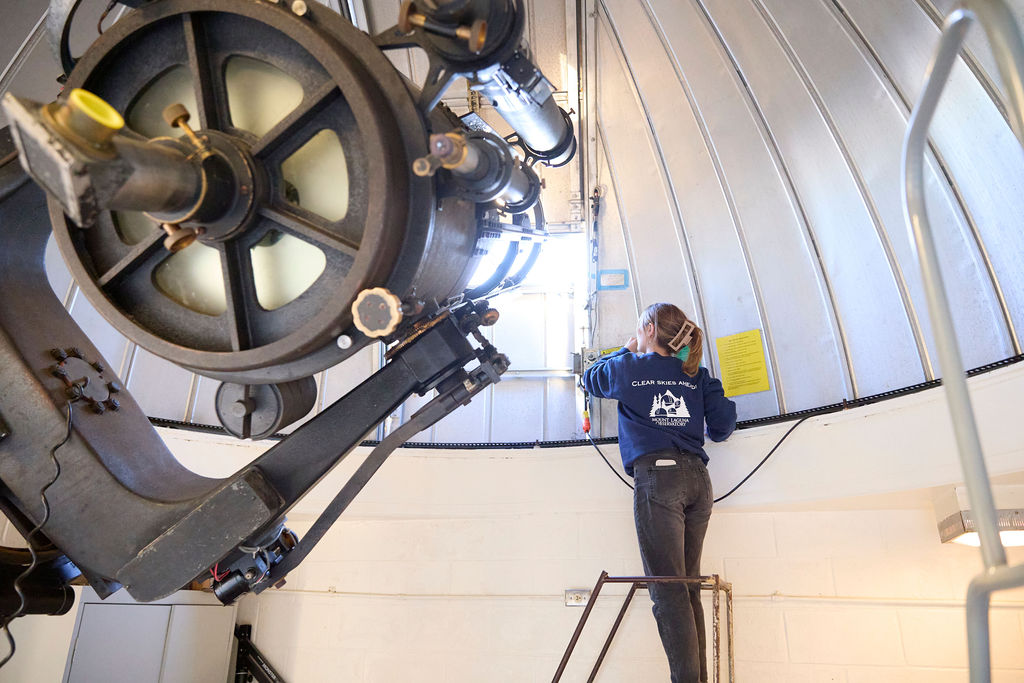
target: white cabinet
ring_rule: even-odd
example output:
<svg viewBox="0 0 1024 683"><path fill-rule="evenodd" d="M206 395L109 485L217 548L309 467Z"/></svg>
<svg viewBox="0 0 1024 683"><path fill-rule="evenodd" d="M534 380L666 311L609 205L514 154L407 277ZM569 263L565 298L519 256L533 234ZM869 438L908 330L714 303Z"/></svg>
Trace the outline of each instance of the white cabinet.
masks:
<svg viewBox="0 0 1024 683"><path fill-rule="evenodd" d="M135 603L122 591L102 602L89 588L82 595L64 677L64 683L122 683L152 682L157 683L225 683L231 663L232 639L236 608L221 605L212 594L193 591L182 591L164 600L152 603Z"/></svg>

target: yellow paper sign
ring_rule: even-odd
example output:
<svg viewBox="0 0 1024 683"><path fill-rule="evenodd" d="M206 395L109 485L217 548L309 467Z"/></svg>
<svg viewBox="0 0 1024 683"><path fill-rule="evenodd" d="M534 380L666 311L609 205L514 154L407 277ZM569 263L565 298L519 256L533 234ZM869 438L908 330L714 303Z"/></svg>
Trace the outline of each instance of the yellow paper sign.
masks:
<svg viewBox="0 0 1024 683"><path fill-rule="evenodd" d="M760 330L756 329L745 332L718 338L716 342L720 371L725 395L729 397L769 390L770 386Z"/></svg>

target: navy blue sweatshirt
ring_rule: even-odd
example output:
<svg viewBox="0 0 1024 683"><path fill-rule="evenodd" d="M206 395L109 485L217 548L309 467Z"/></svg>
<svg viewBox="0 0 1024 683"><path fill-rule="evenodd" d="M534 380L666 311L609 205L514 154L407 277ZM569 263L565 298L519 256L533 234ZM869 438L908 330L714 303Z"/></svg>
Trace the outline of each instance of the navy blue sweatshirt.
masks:
<svg viewBox="0 0 1024 683"><path fill-rule="evenodd" d="M694 378L686 375L678 358L663 356L656 353L634 354L624 348L592 364L584 374L584 386L594 397L618 400L618 428L620 453L626 473L633 476L633 462L642 455L675 448L698 455L706 464L709 459L703 449L705 420L711 441L725 441L733 431L736 423L736 405L725 396L721 382L702 367Z"/></svg>

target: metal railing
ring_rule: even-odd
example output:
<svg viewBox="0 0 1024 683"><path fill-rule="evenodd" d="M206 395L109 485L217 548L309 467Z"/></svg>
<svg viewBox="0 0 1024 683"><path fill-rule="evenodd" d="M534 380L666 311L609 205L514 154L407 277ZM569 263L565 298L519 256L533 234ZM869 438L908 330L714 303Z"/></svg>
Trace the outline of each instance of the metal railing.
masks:
<svg viewBox="0 0 1024 683"><path fill-rule="evenodd" d="M734 629L732 584L721 580L719 575L692 577L663 576L659 577L638 576L630 577L610 577L606 572L602 571L556 671L552 683L559 683L603 586L610 583L627 583L631 585L587 680L590 683L594 681L635 593L638 588L647 588L649 583L669 583L698 584L701 590L712 590L713 607L712 636L712 679L713 683L719 683L721 672L721 592L726 594L727 632L727 670L729 683L735 683L735 676L733 639Z"/></svg>
<svg viewBox="0 0 1024 683"><path fill-rule="evenodd" d="M977 20L984 28L1006 90L1010 126L1019 142L1024 146L1024 44L1011 12L1003 0L965 0L945 19L939 44L926 75L924 88L912 112L904 141L902 171L905 211L921 269L950 411L971 508L977 523L985 569L971 581L967 592L966 609L970 674L971 683L988 683L991 679L989 632L989 601L992 592L1024 585L1024 564L1009 568L998 530L994 501L968 392L966 378L926 207L924 163L929 125L971 22Z"/></svg>

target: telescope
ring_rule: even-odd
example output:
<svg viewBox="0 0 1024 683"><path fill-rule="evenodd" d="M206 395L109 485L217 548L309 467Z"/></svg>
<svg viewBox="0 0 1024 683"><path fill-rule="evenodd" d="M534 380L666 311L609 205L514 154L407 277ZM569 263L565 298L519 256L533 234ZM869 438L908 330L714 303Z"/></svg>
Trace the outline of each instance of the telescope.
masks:
<svg viewBox="0 0 1024 683"><path fill-rule="evenodd" d="M40 562L21 587L20 613L60 613L74 601L67 582L79 574L103 597L123 587L140 602L160 599L213 572L213 589L223 603L281 584L396 447L499 380L510 362L480 332L500 317L488 299L521 283L538 256L545 227L536 165L564 166L577 151L573 125L522 40L525 11L517 0L405 1L393 28L371 37L322 4L265 0L139 0L75 62L67 52L67 25L78 2L53 1L50 21L68 77L56 102L39 104L7 93L1 104L11 126L0 142L0 507L29 541ZM226 480L203 477L178 464L105 360L49 290L42 258L51 233L83 295L122 335L154 354L218 382L217 413L225 430L241 438L266 438L308 414L316 398L314 376L377 341L388 346L382 369ZM380 443L302 540L285 527L286 512L406 399L433 391L438 395ZM456 116L440 100L458 78L488 99L514 132L503 138L476 114ZM430 60L426 82L415 84L395 70L387 51L421 48ZM472 288L468 286L487 251L508 244L497 271ZM18 602L0 590L0 611L10 615ZM13 576L27 564L17 557L2 569Z"/></svg>

